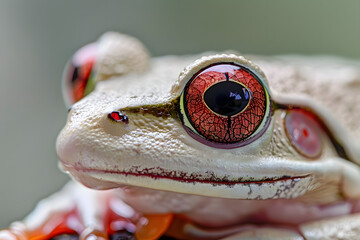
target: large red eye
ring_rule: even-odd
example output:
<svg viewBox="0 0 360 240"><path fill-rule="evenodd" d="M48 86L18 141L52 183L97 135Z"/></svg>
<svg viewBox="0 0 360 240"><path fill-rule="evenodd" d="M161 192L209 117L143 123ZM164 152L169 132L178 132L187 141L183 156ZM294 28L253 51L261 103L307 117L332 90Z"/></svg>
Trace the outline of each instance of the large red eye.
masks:
<svg viewBox="0 0 360 240"><path fill-rule="evenodd" d="M63 88L65 101L68 106L78 101L92 91L94 87L94 79L92 79L92 72L96 57L97 51L97 43L94 43L87 45L78 50L70 60L64 72L63 79Z"/></svg>
<svg viewBox="0 0 360 240"><path fill-rule="evenodd" d="M265 116L269 113L269 96L267 91L260 79L251 71L245 67L232 63L218 63L209 66L194 75L189 81L182 94L180 104L183 122L187 131L196 139L208 145L223 148L234 148L249 143L249 139L254 139L255 135L261 135L265 129L265 124L263 129L259 129L260 125L269 117Z"/></svg>

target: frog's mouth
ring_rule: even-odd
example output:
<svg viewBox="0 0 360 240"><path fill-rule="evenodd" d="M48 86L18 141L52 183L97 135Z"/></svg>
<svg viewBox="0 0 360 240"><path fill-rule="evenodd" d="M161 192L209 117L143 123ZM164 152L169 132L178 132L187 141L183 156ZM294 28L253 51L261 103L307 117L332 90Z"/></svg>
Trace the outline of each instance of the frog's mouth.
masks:
<svg viewBox="0 0 360 240"><path fill-rule="evenodd" d="M138 166L133 166L130 170L126 171L112 170L101 170L82 167L77 166L73 168L81 172L93 173L122 175L126 177L130 176L146 178L150 178L155 180L159 180L163 179L185 183L195 184L200 183L206 184L210 184L213 186L221 186L221 185L230 187L239 184L260 184L273 184L277 182L297 182L305 178L310 178L311 174L304 175L300 176L291 176L269 177L264 178L256 180L254 179L243 179L245 178L229 179L227 176L223 177L217 177L214 173L210 172L205 176L198 174L194 174L188 175L187 173L180 171L169 171L159 167L151 168L145 168L143 169Z"/></svg>
<svg viewBox="0 0 360 240"><path fill-rule="evenodd" d="M85 166L80 162L76 163L75 165L71 165L61 162L60 166L65 172L69 172L74 178L89 187L97 189L107 189L128 186L133 186L151 189L174 192L212 197L218 197L234 199L263 199L294 198L299 197L316 186L313 174L307 174L277 175L275 174L267 176L249 177L240 176L234 177L217 175L213 172L199 173L188 173L181 171L168 170L160 167L146 168L142 168L139 166L134 166L127 170L117 169L112 170L106 169L96 169Z"/></svg>
<svg viewBox="0 0 360 240"><path fill-rule="evenodd" d="M271 231L275 234L296 234L303 237L302 230L314 223L320 221L325 221L341 217L345 218L360 215L360 200L334 199L330 197L328 203L318 203L315 198L318 197L311 192L319 179L312 174L293 176L286 176L253 180L219 178L196 175L190 177L184 174L182 177L174 172L168 172L163 169L161 175L158 169L145 169L137 167L127 171L90 169L80 165L68 166L63 166L64 170L68 169L75 178L86 185L95 188L107 188L122 187L127 190L121 198L133 207L143 213L158 213L172 212L178 215L181 219L190 219L191 221L181 222L184 232L193 235L202 235L207 239L212 239L213 234L224 236L236 233L245 233L251 231L259 234L263 231ZM227 195L227 191L231 193L241 193L237 197ZM334 193L334 189L327 188L322 190ZM228 219L225 215L233 215L237 218ZM179 203L184 203L191 206L180 206ZM333 194L325 193L326 198ZM206 191L207 187L211 188L211 192ZM218 196L214 197L213 192L217 192ZM200 209L210 208L205 211Z"/></svg>
<svg viewBox="0 0 360 240"><path fill-rule="evenodd" d="M134 208L144 213L163 212L174 212L176 216L174 224L180 224L184 235L178 236L169 230L171 234L182 239L192 239L187 236L202 236L206 239L213 239L217 235L222 237L233 234L249 234L249 230L255 234L281 234L285 236L305 236L304 229L312 229L315 222L330 221L337 218L345 218L360 215L360 200L344 200L321 204L314 202L305 202L301 195L307 192L299 189L306 187L314 176L310 175L295 177L284 177L254 181L231 181L222 179L180 178L167 175L151 174L148 170L136 172L105 171L86 169L77 169L85 175L98 178L108 175L123 176L127 178L134 178L149 182L154 181L171 181L175 185L183 182L189 186L203 185L211 185L214 191L219 187L232 190L240 186L252 188L259 198L261 191L271 191L271 188L282 189L278 186L297 189L297 194L287 196L275 195L273 199L259 200L250 197L246 200L238 199L228 199L195 195L164 191L159 186L159 190L146 188L126 185L124 194L121 198ZM185 210L177 204L183 203L187 204L192 201L190 208ZM232 214L237 216L229 219L223 216ZM294 198L292 199L275 199L277 198ZM296 187L297 182L302 187ZM250 210L236 210L246 208ZM201 208L197 212L196 208Z"/></svg>

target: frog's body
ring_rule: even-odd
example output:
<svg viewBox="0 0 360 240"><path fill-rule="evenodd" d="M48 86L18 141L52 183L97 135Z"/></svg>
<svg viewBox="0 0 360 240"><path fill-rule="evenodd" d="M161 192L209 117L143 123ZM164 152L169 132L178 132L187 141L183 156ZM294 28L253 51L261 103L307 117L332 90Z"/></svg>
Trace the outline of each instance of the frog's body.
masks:
<svg viewBox="0 0 360 240"><path fill-rule="evenodd" d="M325 58L281 57L276 58L249 56L260 68L244 58L231 54L205 54L194 56L171 56L155 58L148 63L147 51L134 39L112 33L104 36L102 46L113 47L111 53L97 63L97 85L92 93L71 107L67 124L58 137L57 148L61 168L82 184L95 189L115 189L104 192L90 190L74 183L69 184L63 191L40 205L37 210L24 221L13 226L13 233L20 235L27 229L38 229L57 212L69 212L77 209L76 218L82 223L71 229L85 239L93 228L93 235L106 237L108 229L134 231L138 239L155 239L166 232L168 236L185 239L246 239L322 239L354 239L360 232L360 184L360 94L360 63ZM264 120L259 126L257 136L235 147L224 145L216 147L200 142L183 126L184 114L181 110L182 92L189 86L188 82L203 69L218 63L235 63L250 69L269 92ZM286 124L292 112L294 117L304 115L317 124L321 149L314 155L308 156L294 146ZM106 210L98 204L127 219L128 225L112 227ZM117 45L119 39L127 43L134 56L123 56ZM141 228L140 223L143 215L149 219L148 227L159 230L152 235ZM122 114L119 121L114 121L109 114L116 112Z"/></svg>

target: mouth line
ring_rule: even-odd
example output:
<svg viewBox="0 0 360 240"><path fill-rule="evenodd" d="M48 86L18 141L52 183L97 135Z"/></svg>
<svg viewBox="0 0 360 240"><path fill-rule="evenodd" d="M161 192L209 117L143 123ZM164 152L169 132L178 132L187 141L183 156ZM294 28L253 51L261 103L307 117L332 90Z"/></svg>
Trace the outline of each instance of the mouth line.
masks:
<svg viewBox="0 0 360 240"><path fill-rule="evenodd" d="M241 177L236 179L229 179L229 176L224 176L220 177L215 175L215 173L211 172L206 172L205 176L199 173L188 174L184 172L180 171L167 170L159 167L151 168L141 168L138 166L134 166L127 171L121 170L107 170L87 168L83 166L77 166L73 168L77 171L82 172L94 173L113 174L128 176L143 177L150 178L155 180L159 180L163 179L186 183L190 183L193 184L197 183L210 184L215 186L220 185L233 186L239 184L272 184L278 182L282 182L289 181L297 182L302 179L307 178L311 176L311 174L304 175L298 176L288 176L286 175L278 177L269 177L258 180L249 179L245 179Z"/></svg>

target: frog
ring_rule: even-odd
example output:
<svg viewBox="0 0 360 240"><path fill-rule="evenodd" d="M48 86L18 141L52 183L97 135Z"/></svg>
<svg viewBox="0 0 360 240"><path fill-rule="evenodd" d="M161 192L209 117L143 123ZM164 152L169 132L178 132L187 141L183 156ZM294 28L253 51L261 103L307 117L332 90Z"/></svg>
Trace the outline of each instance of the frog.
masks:
<svg viewBox="0 0 360 240"><path fill-rule="evenodd" d="M234 51L214 52L182 56L170 55L151 58L148 50L138 39L122 33L107 32L97 41L78 50L67 64L63 78L63 90L65 102L69 106L67 123L57 138L56 147L60 169L74 179L60 191L40 202L31 214L21 221L15 222L7 229L0 232L0 240L137 239L141 240L172 239L357 239L360 233L360 87L360 62L332 57L300 56L269 56L249 55L245 57Z"/></svg>

